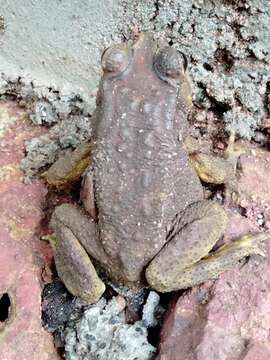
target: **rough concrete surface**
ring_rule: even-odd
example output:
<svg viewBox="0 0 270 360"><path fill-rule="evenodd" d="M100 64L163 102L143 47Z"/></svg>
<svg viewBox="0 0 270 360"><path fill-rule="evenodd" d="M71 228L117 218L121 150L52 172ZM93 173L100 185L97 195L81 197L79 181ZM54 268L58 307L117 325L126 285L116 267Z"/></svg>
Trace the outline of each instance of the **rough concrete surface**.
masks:
<svg viewBox="0 0 270 360"><path fill-rule="evenodd" d="M216 129L235 130L240 136L266 142L265 135L260 126L269 116L270 38L270 3L266 0L247 0L239 1L181 0L144 1L140 0L60 1L34 1L0 0L1 29L0 36L1 51L0 58L1 79L0 84L0 94L15 94L21 104L26 106L34 123L43 123L52 127L49 133L39 139L34 139L27 147L27 156L22 165L28 176L32 176L41 168L53 162L58 155L56 150L70 146L74 147L82 140L89 138L91 134L91 114L93 110L97 85L100 77L100 56L105 47L113 43L129 39L133 33L143 30L153 30L166 37L172 45L184 52L190 59L189 69L193 83L195 108L194 119L200 118L200 122L209 121L209 114L213 114L211 121L217 124Z"/></svg>
<svg viewBox="0 0 270 360"><path fill-rule="evenodd" d="M126 304L124 298L119 296L113 298L107 302L103 297L97 304L86 307L82 314L80 311L74 312L69 321L66 328L65 343L65 355L67 360L88 359L135 360L133 359L150 360L154 358L155 348L147 342L147 328L143 321L138 321L133 324L127 324L125 320L125 314L124 310Z"/></svg>

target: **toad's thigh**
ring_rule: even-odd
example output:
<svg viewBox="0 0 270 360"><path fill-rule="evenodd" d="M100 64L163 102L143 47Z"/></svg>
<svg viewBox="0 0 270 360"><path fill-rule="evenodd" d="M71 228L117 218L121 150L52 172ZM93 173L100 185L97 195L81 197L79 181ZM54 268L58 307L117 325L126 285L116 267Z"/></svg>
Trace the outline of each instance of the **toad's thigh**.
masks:
<svg viewBox="0 0 270 360"><path fill-rule="evenodd" d="M175 285L175 278L180 276L183 270L191 266L207 255L224 232L227 222L227 215L224 209L218 203L211 201L200 201L187 207L185 211L176 218L174 225L168 237L168 241L166 245L152 261L146 271L146 277L149 284L153 287L161 291L169 291Z"/></svg>
<svg viewBox="0 0 270 360"><path fill-rule="evenodd" d="M97 231L95 222L87 216L85 212L70 204L63 204L55 209L50 224L54 231L54 235L55 239L51 241L53 248L55 263L59 277L61 278L67 288L73 295L78 296L89 303L93 303L97 301L105 290L105 286L98 276L88 254L90 254L94 257L98 258L100 254L97 248L96 235ZM88 247L92 251L87 251ZM87 242L87 247L85 245Z"/></svg>

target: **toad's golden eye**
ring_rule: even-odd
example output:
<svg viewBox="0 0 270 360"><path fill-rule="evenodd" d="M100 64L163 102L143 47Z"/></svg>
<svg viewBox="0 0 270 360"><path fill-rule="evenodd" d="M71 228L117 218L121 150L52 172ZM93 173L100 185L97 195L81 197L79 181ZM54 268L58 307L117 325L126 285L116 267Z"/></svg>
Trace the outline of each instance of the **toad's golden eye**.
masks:
<svg viewBox="0 0 270 360"><path fill-rule="evenodd" d="M124 45L118 45L109 48L104 51L101 58L102 68L105 73L111 73L112 75L116 75L125 71L127 68L131 60L131 49Z"/></svg>
<svg viewBox="0 0 270 360"><path fill-rule="evenodd" d="M154 62L154 67L159 77L164 80L168 78L177 79L181 73L185 72L187 68L187 59L185 55L170 46L167 46L162 49L158 51L155 57Z"/></svg>

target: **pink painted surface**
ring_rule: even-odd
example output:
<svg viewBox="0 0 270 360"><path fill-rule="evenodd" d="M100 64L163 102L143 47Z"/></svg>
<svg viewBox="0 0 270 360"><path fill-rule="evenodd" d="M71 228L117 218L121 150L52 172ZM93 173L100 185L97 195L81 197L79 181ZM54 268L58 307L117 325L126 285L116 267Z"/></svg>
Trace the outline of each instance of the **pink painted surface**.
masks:
<svg viewBox="0 0 270 360"><path fill-rule="evenodd" d="M19 168L20 161L24 155L24 141L42 132L39 127L33 127L27 119L25 112L17 107L14 102L0 102L0 122L4 125L0 135L0 250L0 294L8 293L12 302L11 310L7 322L0 322L0 343L0 360L30 360L57 359L58 357L55 351L51 335L43 330L41 323L41 309L42 273L51 259L51 253L47 244L40 241L40 224L43 217L43 208L47 191L45 185L39 181L34 181L30 184L24 184L22 174Z"/></svg>

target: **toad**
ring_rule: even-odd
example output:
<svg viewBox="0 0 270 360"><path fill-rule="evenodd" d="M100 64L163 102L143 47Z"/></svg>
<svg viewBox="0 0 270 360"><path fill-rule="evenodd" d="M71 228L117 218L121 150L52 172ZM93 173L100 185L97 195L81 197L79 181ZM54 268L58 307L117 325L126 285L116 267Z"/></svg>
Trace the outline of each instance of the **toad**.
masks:
<svg viewBox="0 0 270 360"><path fill-rule="evenodd" d="M192 104L191 89L187 71L187 62L185 56L172 47L155 39L152 33L141 33L133 44L120 44L107 49L102 56L103 76L100 83L96 108L93 118L93 131L90 163L84 175L81 196L84 208L67 203L56 207L50 222L55 234L53 245L56 267L59 275L71 293L90 303L96 302L105 290L105 285L96 272L94 265L98 264L114 282L137 289L147 284L158 291L165 292L187 288L218 276L222 272L242 258L251 254L263 254L260 244L263 235L253 237L248 235L215 251L210 252L223 233L227 223L227 213L216 201L204 200L201 182L190 163L184 144L188 131L187 116Z"/></svg>

